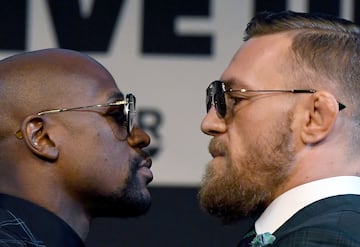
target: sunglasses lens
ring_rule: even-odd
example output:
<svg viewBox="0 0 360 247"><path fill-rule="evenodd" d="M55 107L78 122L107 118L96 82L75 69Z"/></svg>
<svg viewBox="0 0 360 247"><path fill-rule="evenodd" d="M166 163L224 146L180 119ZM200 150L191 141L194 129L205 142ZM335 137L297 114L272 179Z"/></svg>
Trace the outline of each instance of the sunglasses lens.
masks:
<svg viewBox="0 0 360 247"><path fill-rule="evenodd" d="M208 91L210 91L208 87L206 97L206 112L208 113L210 109L213 104L213 95L210 94L212 93Z"/></svg>
<svg viewBox="0 0 360 247"><path fill-rule="evenodd" d="M220 93L216 95L218 97L215 97L216 103L216 107L217 111L222 118L224 118L226 114L226 108L225 97L224 93Z"/></svg>
<svg viewBox="0 0 360 247"><path fill-rule="evenodd" d="M219 81L215 81L211 83L207 89L206 100L206 104L207 112L209 111L212 105L214 105L219 117L224 118L226 114L226 107L223 82Z"/></svg>
<svg viewBox="0 0 360 247"><path fill-rule="evenodd" d="M136 112L136 99L134 95L132 94L128 94L126 97L128 103L126 107L125 108L124 107L125 111L127 126L129 136L135 124Z"/></svg>

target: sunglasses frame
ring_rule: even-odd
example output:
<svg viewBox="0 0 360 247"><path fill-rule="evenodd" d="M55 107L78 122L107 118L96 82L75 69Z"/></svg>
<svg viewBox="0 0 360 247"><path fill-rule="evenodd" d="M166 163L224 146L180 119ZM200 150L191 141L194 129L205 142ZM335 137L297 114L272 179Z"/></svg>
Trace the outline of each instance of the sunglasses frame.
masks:
<svg viewBox="0 0 360 247"><path fill-rule="evenodd" d="M129 136L134 126L135 119L136 113L136 97L132 94L131 93L126 95L125 100L118 100L114 102L109 103L92 105L82 106L67 108L53 109L41 111L37 113L36 114L36 115L41 116L49 114L62 113L62 112L75 111L79 111L94 108L100 108L107 107L124 105L124 109L123 109L125 117L125 122L127 130ZM15 134L18 139L22 139L23 135L20 129L15 133Z"/></svg>
<svg viewBox="0 0 360 247"><path fill-rule="evenodd" d="M219 118L225 118L227 110L225 97L225 93L293 93L297 94L302 93L314 93L317 91L314 89L293 89L289 90L279 89L262 89L258 90L240 89L236 90L232 89L226 90L224 82L218 80L214 80L216 81L211 82L206 91L206 109L208 114L211 106L215 106L216 111ZM339 108L339 112L347 107L343 103L338 102Z"/></svg>

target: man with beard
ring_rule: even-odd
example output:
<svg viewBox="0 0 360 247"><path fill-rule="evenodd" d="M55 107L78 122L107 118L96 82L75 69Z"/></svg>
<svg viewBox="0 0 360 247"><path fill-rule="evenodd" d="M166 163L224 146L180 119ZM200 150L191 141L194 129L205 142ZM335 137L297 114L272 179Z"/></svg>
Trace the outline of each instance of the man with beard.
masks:
<svg viewBox="0 0 360 247"><path fill-rule="evenodd" d="M142 149L150 144L150 137L134 124L135 110L135 96L131 94L124 95L119 90L111 74L95 60L83 54L74 51L58 49L47 49L15 55L0 61L0 114L1 118L0 133L0 246L57 246L62 247L83 246L88 233L91 219L100 216L128 217L144 214L149 207L152 200L146 185L152 180L151 160L148 154Z"/></svg>
<svg viewBox="0 0 360 247"><path fill-rule="evenodd" d="M203 120L201 130L212 137L208 149L214 159L209 163L199 194L201 207L228 223L238 220L242 217L260 214L255 223L255 232L249 232L238 246L263 246L271 244L277 246L360 246L360 131L359 127L360 115L360 29L349 21L332 16L285 11L278 13L263 12L253 18L247 27L244 42L219 80L212 82L207 89L207 114Z"/></svg>

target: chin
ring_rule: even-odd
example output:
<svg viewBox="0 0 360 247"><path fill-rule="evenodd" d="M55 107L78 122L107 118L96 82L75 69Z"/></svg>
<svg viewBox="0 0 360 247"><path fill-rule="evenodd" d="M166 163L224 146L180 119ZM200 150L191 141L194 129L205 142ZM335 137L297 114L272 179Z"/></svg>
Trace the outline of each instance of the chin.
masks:
<svg viewBox="0 0 360 247"><path fill-rule="evenodd" d="M92 203L91 208L91 216L95 218L98 217L114 217L125 218L139 216L145 214L149 209L152 203L152 200L149 192L146 189L146 192L143 191L135 193L129 194L124 194L123 196L119 197L103 198L101 203L95 203L97 204Z"/></svg>
<svg viewBox="0 0 360 247"><path fill-rule="evenodd" d="M146 213L149 209L151 207L152 201L150 194L150 193L147 188L141 191L142 192L132 193L132 194L122 198L123 199L119 209L120 209L119 212L121 217L132 217L141 215Z"/></svg>
<svg viewBox="0 0 360 247"><path fill-rule="evenodd" d="M149 209L152 203L152 200L150 192L147 186L152 180L152 174L148 168L144 169L133 169L131 173L127 180L126 186L113 192L112 195L106 198L103 198L102 206L101 210L97 210L97 216L104 217L122 217L122 218L139 216L146 213Z"/></svg>

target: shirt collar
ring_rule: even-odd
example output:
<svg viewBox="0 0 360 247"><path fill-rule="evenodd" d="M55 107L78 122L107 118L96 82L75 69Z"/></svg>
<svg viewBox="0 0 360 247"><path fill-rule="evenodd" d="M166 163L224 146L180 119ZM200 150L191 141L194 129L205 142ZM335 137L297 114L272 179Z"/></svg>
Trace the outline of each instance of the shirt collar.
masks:
<svg viewBox="0 0 360 247"><path fill-rule="evenodd" d="M347 194L353 194L360 195L360 177L350 176L341 176L337 177L328 178L315 181L298 186L284 193L275 199L266 209L255 223L255 228L258 235L266 232L273 233L283 224L301 209L314 202L328 197Z"/></svg>

